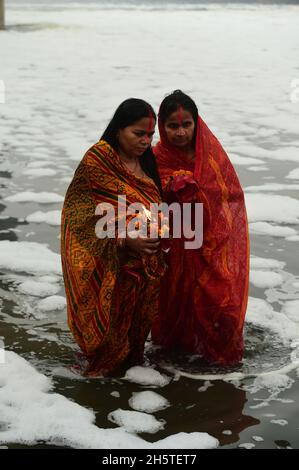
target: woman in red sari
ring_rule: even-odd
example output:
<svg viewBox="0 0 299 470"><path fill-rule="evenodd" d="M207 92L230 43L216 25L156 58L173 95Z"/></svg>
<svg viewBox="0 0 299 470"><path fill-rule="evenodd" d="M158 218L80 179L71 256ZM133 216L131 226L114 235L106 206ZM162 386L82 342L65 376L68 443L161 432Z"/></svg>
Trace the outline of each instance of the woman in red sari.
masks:
<svg viewBox="0 0 299 470"><path fill-rule="evenodd" d="M120 105L100 140L87 151L80 163L66 194L62 213L61 236L61 256L67 303L68 324L75 340L81 349L86 363L81 372L88 376L104 376L114 374L121 367L141 363L143 359L144 344L149 333L154 316L158 314L158 301L160 276L164 273L165 267L158 239L122 237L120 231L119 200L126 214L128 205L138 203L148 211L152 203L160 203L162 189L154 157L150 145L154 133L156 118L153 110L150 105L142 100L128 99ZM113 236L100 236L98 227L101 217L97 210L100 204L108 205L114 214L112 220L115 232ZM130 222L129 215L125 222Z"/></svg>
<svg viewBox="0 0 299 470"><path fill-rule="evenodd" d="M167 349L178 348L190 353L198 354L212 363L226 366L239 363L243 356L243 327L248 297L249 259L249 243L247 218L243 192L235 171L226 153L219 142L198 114L197 108L193 100L178 89L164 99L159 110L159 124L160 140L154 148L165 198L168 203L176 201L182 204L190 201L203 203L203 243L199 249L186 249L184 246L185 238L173 238L170 242L170 249L166 256L168 267L166 274L161 281L160 306L159 315L152 326L152 336L153 342Z"/></svg>

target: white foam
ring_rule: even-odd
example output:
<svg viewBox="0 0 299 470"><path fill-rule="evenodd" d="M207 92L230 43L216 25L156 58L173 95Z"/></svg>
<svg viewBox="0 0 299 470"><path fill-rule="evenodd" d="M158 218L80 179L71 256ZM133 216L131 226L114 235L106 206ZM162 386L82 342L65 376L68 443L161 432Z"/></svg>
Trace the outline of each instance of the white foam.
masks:
<svg viewBox="0 0 299 470"><path fill-rule="evenodd" d="M268 329L278 334L281 339L287 344L292 340L295 340L299 338L299 326L288 318L287 315L282 312L276 312L273 308L269 303L262 299L257 298L249 297L248 307L246 315L246 322L252 323L255 325L263 327Z"/></svg>
<svg viewBox="0 0 299 470"><path fill-rule="evenodd" d="M198 388L198 392L204 392L209 388L213 386L213 385L210 381L206 380L208 381L205 381L203 386Z"/></svg>
<svg viewBox="0 0 299 470"><path fill-rule="evenodd" d="M299 168L297 168L289 172L287 176L285 177L288 179L294 179L299 180Z"/></svg>
<svg viewBox="0 0 299 470"><path fill-rule="evenodd" d="M0 398L0 412L2 428L0 435L0 443L20 443L28 445L33 445L40 441L44 441L51 444L87 449L136 449L141 448L145 449L156 448L214 448L218 446L218 441L214 438L205 433L180 433L154 443L150 443L120 428L112 429L101 429L95 425L95 416L94 412L77 404L63 396L53 392L53 382L44 375L38 372L25 360L11 351L6 351L6 360L4 364L0 364L1 377Z"/></svg>
<svg viewBox="0 0 299 470"><path fill-rule="evenodd" d="M22 293L30 295L39 297L43 297L57 294L59 292L60 288L57 284L53 284L46 282L41 282L30 280L31 281L26 281L20 284L18 288Z"/></svg>
<svg viewBox="0 0 299 470"><path fill-rule="evenodd" d="M286 161L299 162L299 156L298 147L293 147L289 146L287 147L277 148L273 150L269 150L261 147L256 146L251 143L248 145L241 145L233 146L232 148L234 152L238 152L238 154L243 154L247 156L251 156L265 159L281 161ZM255 124L258 124L259 119L255 116ZM290 130L290 121L287 130Z"/></svg>
<svg viewBox="0 0 299 470"><path fill-rule="evenodd" d="M276 398L276 401L284 404L294 403L295 401L295 400L283 398Z"/></svg>
<svg viewBox="0 0 299 470"><path fill-rule="evenodd" d="M33 235L35 235L35 232L31 231L32 232L27 232L25 236L27 238Z"/></svg>
<svg viewBox="0 0 299 470"><path fill-rule="evenodd" d="M250 265L251 269L256 269L254 270L260 269L264 270L265 269L275 269L273 270L283 269L286 263L283 261L276 260L271 258L266 258L254 256L250 256Z"/></svg>
<svg viewBox="0 0 299 470"><path fill-rule="evenodd" d="M6 269L19 272L37 273L44 274L62 274L60 255L51 251L45 244L41 244L34 242L19 242L3 240L4 241L0 241L0 267Z"/></svg>
<svg viewBox="0 0 299 470"><path fill-rule="evenodd" d="M269 191L270 192L274 192L286 190L299 190L299 184L291 184L271 183L266 183L268 184L260 185L254 185L245 187L244 190L247 192L265 192Z"/></svg>
<svg viewBox="0 0 299 470"><path fill-rule="evenodd" d="M299 200L293 198L288 196L261 194L255 194L245 193L246 205L248 213L248 217L250 222L266 221L271 222L293 224L299 224Z"/></svg>
<svg viewBox="0 0 299 470"><path fill-rule="evenodd" d="M218 373L220 374L214 373L196 374L187 372L177 369L173 366L167 366L169 365L163 367L167 371L175 376L174 381L179 381L180 377L184 377L195 380L208 380L206 381L224 380L230 382L237 382L243 379L249 375L241 372L223 373Z"/></svg>
<svg viewBox="0 0 299 470"><path fill-rule="evenodd" d="M52 176L56 175L57 172L53 169L47 168L28 168L22 172L23 175L28 176L35 177Z"/></svg>
<svg viewBox="0 0 299 470"><path fill-rule="evenodd" d="M39 169L45 167L46 167L50 164L48 163L50 162L42 160L40 161L36 160L38 161L33 161L28 163L27 168L30 169L35 169L35 168Z"/></svg>
<svg viewBox="0 0 299 470"><path fill-rule="evenodd" d="M246 157L242 157L232 152L231 151L229 155L231 162L235 165L263 165L265 162L256 158Z"/></svg>
<svg viewBox="0 0 299 470"><path fill-rule="evenodd" d="M80 381L84 381L87 379L75 369L70 368L72 367L57 366L59 367L55 367L51 370L51 374L53 377L56 376L66 378L72 380ZM34 336L38 335L38 337L40 337L44 339L48 339L48 336L46 336L40 333L33 330L27 330L27 333L30 334ZM58 342L56 337L55 341L56 343Z"/></svg>
<svg viewBox="0 0 299 470"><path fill-rule="evenodd" d="M20 192L14 195L4 198L5 201L12 202L17 202L21 203L30 202L35 202L40 204L44 204L61 202L65 199L64 198L58 194L54 193L46 192L41 192L23 191L25 192Z"/></svg>
<svg viewBox="0 0 299 470"><path fill-rule="evenodd" d="M299 300L289 300L285 302L282 308L282 312L292 321L296 323L299 323Z"/></svg>
<svg viewBox="0 0 299 470"><path fill-rule="evenodd" d="M251 449L255 447L255 444L251 443L241 443L243 444L239 444L238 447L240 448Z"/></svg>
<svg viewBox="0 0 299 470"><path fill-rule="evenodd" d="M56 226L60 226L61 222L61 211L57 210L53 210L53 211L44 212L40 211L37 211L31 214L24 219L28 222L38 223L42 223L44 222L50 225Z"/></svg>
<svg viewBox="0 0 299 470"><path fill-rule="evenodd" d="M288 241L292 241L294 242L299 241L299 235L294 235L286 237L287 242Z"/></svg>
<svg viewBox="0 0 299 470"><path fill-rule="evenodd" d="M42 311L47 312L57 310L62 310L64 309L66 305L66 301L65 297L60 296L56 295L52 295L42 300L38 303L37 308Z"/></svg>
<svg viewBox="0 0 299 470"><path fill-rule="evenodd" d="M126 371L124 379L139 384L143 385L147 385L162 387L168 385L171 379L168 377L159 373L159 372L149 367L135 366Z"/></svg>
<svg viewBox="0 0 299 470"><path fill-rule="evenodd" d="M46 275L42 276L39 276L38 279L39 282L53 283L57 283L60 282L60 278L58 276L50 275Z"/></svg>
<svg viewBox="0 0 299 470"><path fill-rule="evenodd" d="M260 436L252 436L252 439L257 442L263 442L264 440L265 439Z"/></svg>
<svg viewBox="0 0 299 470"><path fill-rule="evenodd" d="M183 432L177 434L169 436L153 444L152 447L158 449L211 449L219 447L219 441L215 438L211 436L207 433L192 433L188 434Z"/></svg>
<svg viewBox="0 0 299 470"><path fill-rule="evenodd" d="M292 387L294 380L285 374L274 372L269 372L267 373L256 377L252 385L245 388L251 392L251 393L255 393L262 389L266 389L270 391L272 395L276 396L278 394L282 391L286 390Z"/></svg>
<svg viewBox="0 0 299 470"><path fill-rule="evenodd" d="M60 135L58 140L56 141L61 145L62 145L65 150L69 156L69 159L78 162L82 159L82 157L88 149L89 146L86 140L82 137L73 136L71 140L67 136Z"/></svg>
<svg viewBox="0 0 299 470"><path fill-rule="evenodd" d="M273 225L267 222L253 222L249 224L249 229L251 233L256 234L265 235L269 235L275 237L291 237L295 236L297 237L298 232L294 229L290 227L281 226Z"/></svg>
<svg viewBox="0 0 299 470"><path fill-rule="evenodd" d="M283 278L280 274L270 271L257 271L251 270L250 273L250 282L255 286L261 288L269 288L277 286L282 284L283 282Z"/></svg>
<svg viewBox="0 0 299 470"><path fill-rule="evenodd" d="M71 177L73 176L65 176L61 178L60 177L60 181L64 183L68 183L67 184L71 182L73 178Z"/></svg>
<svg viewBox="0 0 299 470"><path fill-rule="evenodd" d="M142 433L146 432L152 434L157 432L164 428L164 422L157 420L154 416L139 412L127 410L118 409L108 414L108 419L112 422L125 429L129 432L138 433Z"/></svg>
<svg viewBox="0 0 299 470"><path fill-rule="evenodd" d="M129 400L129 404L134 410L149 413L153 413L160 410L164 409L170 406L169 401L160 395L154 392L150 391L139 392L133 393L133 396Z"/></svg>
<svg viewBox="0 0 299 470"><path fill-rule="evenodd" d="M268 167L264 166L252 166L247 168L248 170L256 172L261 171L268 171Z"/></svg>
<svg viewBox="0 0 299 470"><path fill-rule="evenodd" d="M288 423L288 421L283 419L279 419L275 420L271 420L270 422L274 424L277 424L281 426L286 426Z"/></svg>

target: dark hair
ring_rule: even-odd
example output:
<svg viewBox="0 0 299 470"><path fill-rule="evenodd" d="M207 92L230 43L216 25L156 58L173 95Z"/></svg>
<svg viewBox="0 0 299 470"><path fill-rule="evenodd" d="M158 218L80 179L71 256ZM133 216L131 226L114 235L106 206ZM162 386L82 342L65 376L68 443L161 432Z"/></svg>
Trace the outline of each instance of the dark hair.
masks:
<svg viewBox="0 0 299 470"><path fill-rule="evenodd" d="M148 117L152 115L156 121L156 115L151 105L143 100L134 98L130 98L121 103L115 112L113 117L103 134L100 140L104 140L117 151L118 149L118 145L117 134L119 130L131 125L143 118ZM162 196L162 188L155 157L152 151L151 147L149 147L140 158L140 164L144 172L153 179L159 190Z"/></svg>
<svg viewBox="0 0 299 470"><path fill-rule="evenodd" d="M159 117L162 123L164 124L168 118L172 113L177 111L180 106L191 114L195 124L195 130L193 138L193 142L195 142L196 136L196 126L198 118L198 109L195 103L192 98L187 95L180 90L175 90L164 98L160 106L159 113Z"/></svg>

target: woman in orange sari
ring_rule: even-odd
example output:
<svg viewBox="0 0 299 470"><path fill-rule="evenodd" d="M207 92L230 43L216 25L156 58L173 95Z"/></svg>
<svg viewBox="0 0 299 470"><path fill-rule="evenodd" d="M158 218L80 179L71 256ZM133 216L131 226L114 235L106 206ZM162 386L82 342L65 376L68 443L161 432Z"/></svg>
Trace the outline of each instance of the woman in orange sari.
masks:
<svg viewBox="0 0 299 470"><path fill-rule="evenodd" d="M160 140L154 149L165 197L168 203L176 201L181 204L189 202L203 202L203 243L199 249L184 249L184 238L173 238L170 242L170 249L166 256L168 267L166 274L161 281L160 309L159 314L152 327L152 336L153 342L167 349L179 348L187 352L198 354L210 362L225 366L239 363L243 355L243 327L248 297L249 259L249 247L248 226L243 192L235 171L226 153L219 142L198 114L197 108L193 100L178 89L164 99L159 110L159 124Z"/></svg>
<svg viewBox="0 0 299 470"><path fill-rule="evenodd" d="M129 220L126 209L131 203L139 203L148 210L151 203L161 203L161 185L153 153L150 145L154 132L156 117L152 107L141 99L128 99L120 105L100 140L87 151L76 170L75 174L66 194L62 213L61 238L61 255L67 302L68 325L86 360L83 374L87 376L106 376L116 373L120 368L143 362L144 345L154 318L157 314L160 276L164 273L164 264L158 239L142 238L132 238L120 231L120 207L125 210L125 227ZM97 208L109 207L115 215L110 226L112 235L104 232L99 233L98 225L104 212Z"/></svg>

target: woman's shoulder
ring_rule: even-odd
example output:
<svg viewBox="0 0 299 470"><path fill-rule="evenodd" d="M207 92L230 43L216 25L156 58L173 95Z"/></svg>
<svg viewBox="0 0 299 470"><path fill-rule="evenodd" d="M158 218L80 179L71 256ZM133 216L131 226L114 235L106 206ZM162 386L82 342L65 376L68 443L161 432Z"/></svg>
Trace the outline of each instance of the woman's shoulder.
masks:
<svg viewBox="0 0 299 470"><path fill-rule="evenodd" d="M99 141L92 145L86 152L82 160L82 163L88 166L99 166L101 161L111 155L113 151L109 144L103 140L99 140Z"/></svg>

